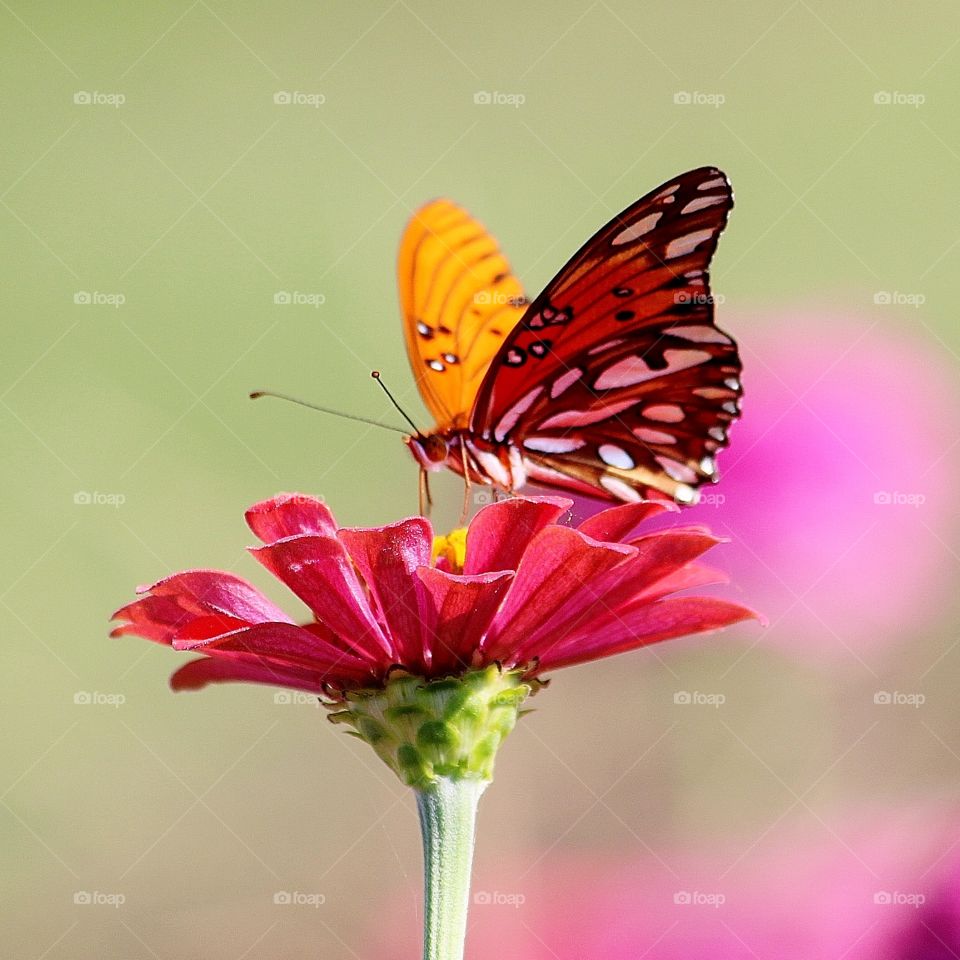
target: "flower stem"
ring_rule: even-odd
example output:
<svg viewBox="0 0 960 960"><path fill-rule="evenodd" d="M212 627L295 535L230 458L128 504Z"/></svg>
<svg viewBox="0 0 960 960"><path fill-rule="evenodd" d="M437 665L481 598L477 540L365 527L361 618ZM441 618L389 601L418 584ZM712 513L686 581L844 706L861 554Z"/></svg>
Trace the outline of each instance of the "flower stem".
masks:
<svg viewBox="0 0 960 960"><path fill-rule="evenodd" d="M440 776L433 784L417 791L417 801L423 839L425 892L423 960L462 960L464 952L477 808L479 800L487 784L486 780L467 778L455 780Z"/></svg>

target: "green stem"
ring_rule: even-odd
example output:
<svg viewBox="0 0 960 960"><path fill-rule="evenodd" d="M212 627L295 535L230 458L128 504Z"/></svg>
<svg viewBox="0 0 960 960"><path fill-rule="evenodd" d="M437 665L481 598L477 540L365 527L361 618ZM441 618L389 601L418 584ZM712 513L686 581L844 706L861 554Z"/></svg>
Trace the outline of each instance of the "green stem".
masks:
<svg viewBox="0 0 960 960"><path fill-rule="evenodd" d="M480 797L487 785L487 780L466 778L457 780L441 777L431 785L417 791L417 801L423 839L425 891L424 936L423 960L462 960L464 952L477 808Z"/></svg>

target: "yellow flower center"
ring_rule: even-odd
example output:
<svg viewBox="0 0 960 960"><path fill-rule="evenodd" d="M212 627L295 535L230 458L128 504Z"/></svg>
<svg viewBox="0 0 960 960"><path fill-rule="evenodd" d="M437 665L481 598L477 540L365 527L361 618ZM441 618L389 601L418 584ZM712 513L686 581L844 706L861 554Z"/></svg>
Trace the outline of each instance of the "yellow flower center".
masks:
<svg viewBox="0 0 960 960"><path fill-rule="evenodd" d="M436 564L439 559L443 558L449 570L454 573L461 573L464 567L466 551L466 542L467 528L456 528L446 535L438 535L433 538L432 555L433 563Z"/></svg>

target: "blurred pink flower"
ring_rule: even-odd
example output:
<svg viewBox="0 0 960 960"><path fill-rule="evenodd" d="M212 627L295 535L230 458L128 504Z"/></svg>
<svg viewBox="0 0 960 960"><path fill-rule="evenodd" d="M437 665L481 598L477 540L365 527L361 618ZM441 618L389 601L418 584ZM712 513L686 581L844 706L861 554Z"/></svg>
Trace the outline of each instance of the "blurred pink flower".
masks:
<svg viewBox="0 0 960 960"><path fill-rule="evenodd" d="M812 817L794 821L760 838L746 836L705 849L661 850L634 858L529 854L528 861L515 854L511 862L480 865L474 884L474 910L467 946L467 960L575 960L598 957L614 960L688 960L702 957L714 960L943 960L960 956L960 862L954 849L953 870L940 863L956 832L957 811L926 808L818 821ZM416 922L398 912L387 925L392 940L368 955L401 958L414 952Z"/></svg>
<svg viewBox="0 0 960 960"><path fill-rule="evenodd" d="M702 489L703 503L683 512L683 522L708 522L712 530L735 541L724 549L724 567L740 590L770 617L771 627L757 641L860 658L875 643L910 637L938 618L951 595L956 559L951 547L957 499L952 488L960 451L960 395L955 372L927 339L893 333L875 320L797 312L759 326L740 320L725 324L737 332L744 358L745 395L742 420L731 430L732 446L719 457L720 483ZM577 512L585 516L597 508L592 501L578 500Z"/></svg>

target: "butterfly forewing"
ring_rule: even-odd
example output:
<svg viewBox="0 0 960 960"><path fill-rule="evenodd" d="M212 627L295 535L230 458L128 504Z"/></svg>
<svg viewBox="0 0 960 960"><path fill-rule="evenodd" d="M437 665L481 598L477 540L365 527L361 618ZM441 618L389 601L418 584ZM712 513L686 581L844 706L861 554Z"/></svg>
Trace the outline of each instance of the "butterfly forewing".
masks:
<svg viewBox="0 0 960 960"><path fill-rule="evenodd" d="M715 326L707 268L734 200L725 174L709 166L685 173L648 194L611 221L586 244L528 308L500 348L483 379L470 418L470 432L488 440L516 446L526 459L532 480L616 499L631 499L656 492L690 502L697 484L716 479L715 453L727 443L727 429L738 413L741 366L735 342Z"/></svg>
<svg viewBox="0 0 960 960"><path fill-rule="evenodd" d="M482 225L461 208L446 200L436 200L419 209L408 224L400 247L398 274L408 356L424 401L441 427L464 427L470 409L490 362L527 307L522 289L496 242Z"/></svg>

